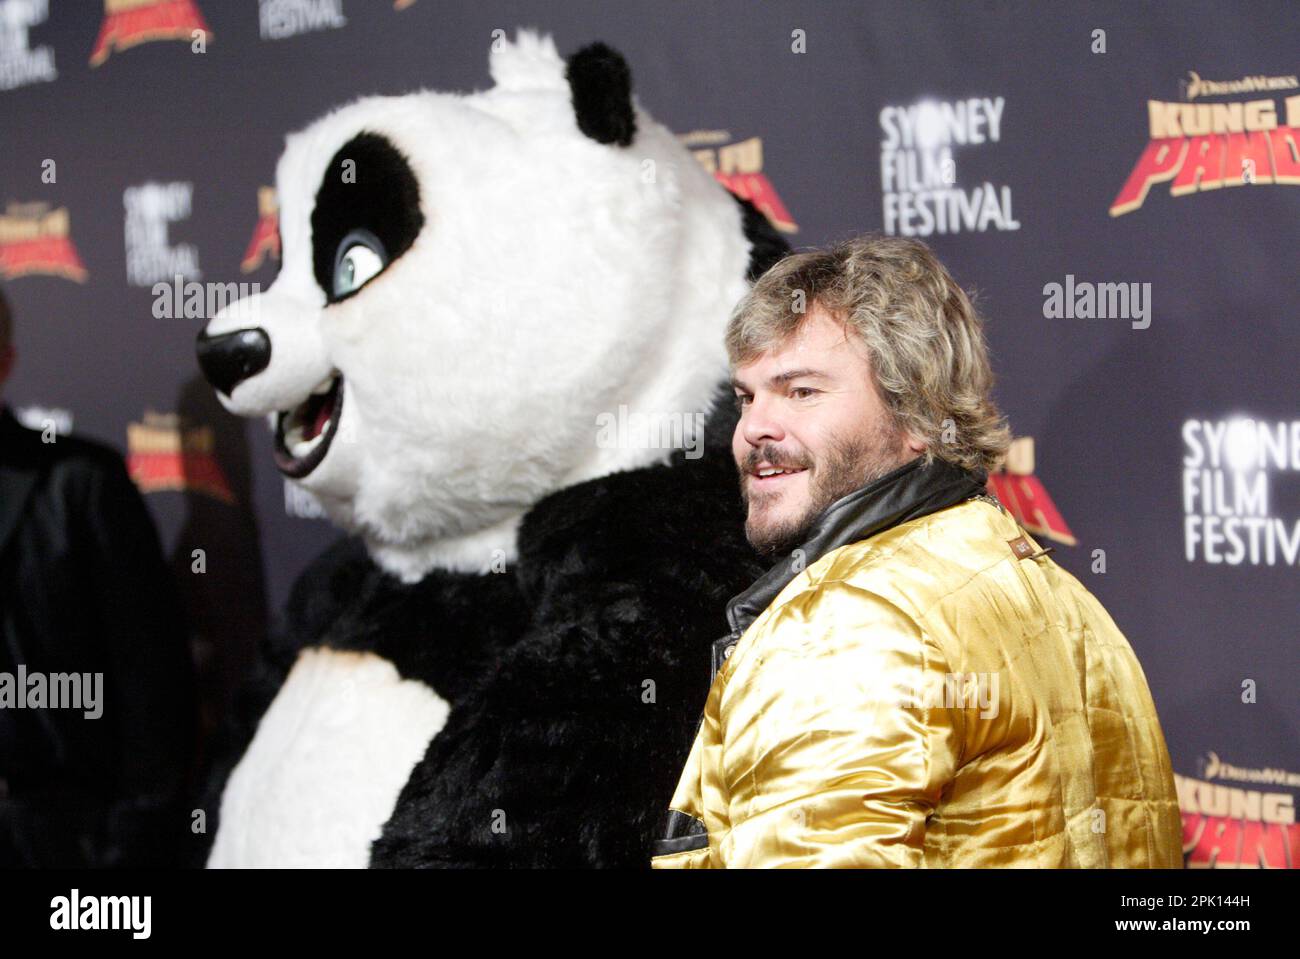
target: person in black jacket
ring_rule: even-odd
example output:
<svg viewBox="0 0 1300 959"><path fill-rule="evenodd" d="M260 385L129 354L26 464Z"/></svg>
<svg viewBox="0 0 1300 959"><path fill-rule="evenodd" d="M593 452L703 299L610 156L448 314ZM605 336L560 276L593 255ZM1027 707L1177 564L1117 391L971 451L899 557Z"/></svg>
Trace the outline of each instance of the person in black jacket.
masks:
<svg viewBox="0 0 1300 959"><path fill-rule="evenodd" d="M185 625L151 519L117 452L84 439L25 429L4 406L0 410L0 867L71 867L164 866L180 863L191 836L184 801L193 753L195 729L194 685ZM0 293L0 389L15 362L9 309ZM75 687L82 696L81 708L67 708L68 692Z"/></svg>

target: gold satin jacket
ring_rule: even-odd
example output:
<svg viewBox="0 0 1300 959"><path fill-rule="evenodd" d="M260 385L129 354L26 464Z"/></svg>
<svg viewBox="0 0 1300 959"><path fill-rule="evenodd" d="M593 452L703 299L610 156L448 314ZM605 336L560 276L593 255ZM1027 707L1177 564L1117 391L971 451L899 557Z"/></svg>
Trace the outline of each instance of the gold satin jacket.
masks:
<svg viewBox="0 0 1300 959"><path fill-rule="evenodd" d="M1182 867L1181 826L1170 758L1144 674L1128 642L1099 602L988 499L970 499L829 552L792 579L740 638L710 688L701 724L670 807L670 816L689 816L698 834L651 861L655 868L790 867Z"/></svg>

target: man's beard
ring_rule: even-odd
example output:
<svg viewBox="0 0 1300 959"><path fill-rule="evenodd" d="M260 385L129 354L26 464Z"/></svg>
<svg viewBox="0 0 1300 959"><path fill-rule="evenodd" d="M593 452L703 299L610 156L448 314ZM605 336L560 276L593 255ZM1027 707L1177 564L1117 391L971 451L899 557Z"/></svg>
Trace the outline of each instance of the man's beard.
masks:
<svg viewBox="0 0 1300 959"><path fill-rule="evenodd" d="M784 519L775 525L759 529L746 519L746 538L761 556L771 556L788 553L805 541L819 517L834 502L895 470L907 461L891 452L898 447L899 429L885 426L867 436L834 441L827 453L814 463L808 456L788 456L776 444L750 450L741 469L742 498L754 515L753 507L782 494L750 494L749 477L757 464L764 461L791 467L810 469L809 502L802 514Z"/></svg>

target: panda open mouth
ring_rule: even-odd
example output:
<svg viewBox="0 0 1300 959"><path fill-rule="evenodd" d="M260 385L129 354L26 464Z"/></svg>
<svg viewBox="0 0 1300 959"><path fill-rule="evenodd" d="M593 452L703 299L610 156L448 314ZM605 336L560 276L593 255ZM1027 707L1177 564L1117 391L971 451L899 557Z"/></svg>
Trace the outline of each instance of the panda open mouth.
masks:
<svg viewBox="0 0 1300 959"><path fill-rule="evenodd" d="M335 373L322 381L300 404L276 414L274 454L277 467L286 475L296 479L304 477L314 470L323 459L336 434L342 406L342 375Z"/></svg>

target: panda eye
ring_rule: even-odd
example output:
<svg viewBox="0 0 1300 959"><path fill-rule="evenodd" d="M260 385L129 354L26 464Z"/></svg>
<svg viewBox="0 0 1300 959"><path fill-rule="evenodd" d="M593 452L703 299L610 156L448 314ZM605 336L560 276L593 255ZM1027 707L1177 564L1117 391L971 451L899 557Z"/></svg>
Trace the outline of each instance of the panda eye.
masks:
<svg viewBox="0 0 1300 959"><path fill-rule="evenodd" d="M372 234L364 230L352 230L339 244L335 262L333 281L333 299L338 300L353 294L387 266L387 257L382 243Z"/></svg>
<svg viewBox="0 0 1300 959"><path fill-rule="evenodd" d="M356 245L343 254L335 279L335 295L341 296L355 291L382 269L382 261L376 253L364 245Z"/></svg>

